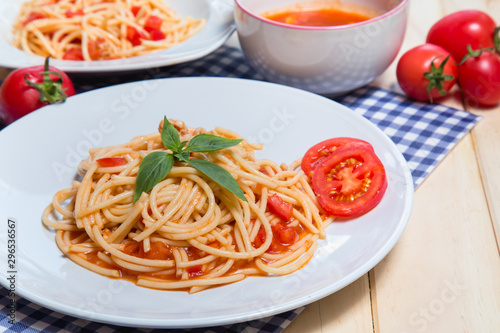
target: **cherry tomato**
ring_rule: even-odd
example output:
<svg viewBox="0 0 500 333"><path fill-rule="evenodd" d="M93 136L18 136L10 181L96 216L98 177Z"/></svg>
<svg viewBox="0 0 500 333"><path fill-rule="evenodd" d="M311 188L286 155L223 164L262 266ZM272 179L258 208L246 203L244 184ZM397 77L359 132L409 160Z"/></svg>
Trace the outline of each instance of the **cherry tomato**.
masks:
<svg viewBox="0 0 500 333"><path fill-rule="evenodd" d="M43 13L37 12L32 12L28 15L27 19L23 22L23 25L26 25L31 22L35 20L47 18L47 15Z"/></svg>
<svg viewBox="0 0 500 333"><path fill-rule="evenodd" d="M404 92L411 98L422 101L430 101L446 95L456 82L457 72L458 72L455 59L450 54L447 50L439 46L431 44L424 44L409 50L401 57L398 63L396 72L398 81Z"/></svg>
<svg viewBox="0 0 500 333"><path fill-rule="evenodd" d="M117 157L109 157L105 158L97 159L96 162L102 167L112 167L121 166L127 164L127 162L125 158Z"/></svg>
<svg viewBox="0 0 500 333"><path fill-rule="evenodd" d="M466 99L471 102L486 106L493 106L500 103L500 56L494 51L485 50L471 52L471 56L463 63L459 67L459 82Z"/></svg>
<svg viewBox="0 0 500 333"><path fill-rule="evenodd" d="M149 32L151 36L151 40L152 40L156 41L165 39L166 36L161 30L151 29Z"/></svg>
<svg viewBox="0 0 500 333"><path fill-rule="evenodd" d="M297 240L298 236L296 229L292 226L284 226L280 225L279 231L278 229L277 232L278 241L282 244L286 246L292 245Z"/></svg>
<svg viewBox="0 0 500 333"><path fill-rule="evenodd" d="M102 59L103 55L103 50L105 42L106 41L102 38L98 38L97 40L91 41L88 44L88 49L89 55L92 60L97 60Z"/></svg>
<svg viewBox="0 0 500 333"><path fill-rule="evenodd" d="M442 47L451 53L454 59L460 62L467 53L467 45L471 45L473 49L487 48L494 47L493 36L496 25L494 20L490 16L483 12L476 10L462 10L446 16L434 24L429 31L427 37L427 43L438 45Z"/></svg>
<svg viewBox="0 0 500 333"><path fill-rule="evenodd" d="M367 212L376 206L381 200L387 187L387 182L385 170L383 165L374 152L374 151L361 146L353 146L337 150L321 162L314 171L312 181L313 189L317 196L318 202L325 211L335 216L345 217L361 215Z"/></svg>
<svg viewBox="0 0 500 333"><path fill-rule="evenodd" d="M309 148L302 159L301 163L301 167L304 172L307 176L312 177L312 174L316 166L320 163L333 152L338 149L353 145L361 145L373 150L371 144L365 141L358 139L346 137L337 137L339 138L334 138L323 141Z"/></svg>
<svg viewBox="0 0 500 333"><path fill-rule="evenodd" d="M67 97L75 94L75 90L71 80L65 73L52 66L49 66L47 57L44 65L25 68L15 70L7 76L0 88L0 115L6 124L8 124L41 107L46 105L65 101Z"/></svg>
<svg viewBox="0 0 500 333"><path fill-rule="evenodd" d="M282 221L286 222L290 220L292 218L293 214L293 206L290 204L284 201L281 197L276 194L272 194L274 195L269 196L267 202L269 208L271 212L278 216Z"/></svg>

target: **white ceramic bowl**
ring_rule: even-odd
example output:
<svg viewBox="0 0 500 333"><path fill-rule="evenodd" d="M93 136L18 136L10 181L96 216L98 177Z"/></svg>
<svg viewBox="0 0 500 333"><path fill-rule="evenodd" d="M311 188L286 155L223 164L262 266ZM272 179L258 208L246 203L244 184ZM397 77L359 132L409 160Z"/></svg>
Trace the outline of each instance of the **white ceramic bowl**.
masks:
<svg viewBox="0 0 500 333"><path fill-rule="evenodd" d="M316 1L292 0L235 0L235 18L239 41L246 58L253 68L263 75L267 80L296 87L323 95L338 95L360 87L372 81L384 71L394 60L402 44L407 24L409 0L325 0ZM300 26L280 23L264 18L261 14L275 9L288 7L298 4L319 7L331 5L333 1L336 6L362 6L376 11L379 15L366 21L347 25L323 27Z"/></svg>

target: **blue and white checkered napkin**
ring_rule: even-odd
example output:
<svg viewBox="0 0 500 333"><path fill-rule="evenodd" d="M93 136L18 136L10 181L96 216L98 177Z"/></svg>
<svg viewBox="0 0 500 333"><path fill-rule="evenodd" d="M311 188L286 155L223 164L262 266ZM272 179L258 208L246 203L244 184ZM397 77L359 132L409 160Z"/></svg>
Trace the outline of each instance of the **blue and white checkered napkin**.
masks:
<svg viewBox="0 0 500 333"><path fill-rule="evenodd" d="M367 86L336 99L340 103L359 113L371 121L381 129L392 139L403 154L408 163L413 176L414 184L418 186L463 136L477 123L480 118L467 112L440 105L422 103L413 101L392 92L371 86ZM232 77L263 80L246 62L240 50L224 46L213 53L201 59L172 67L149 69L145 71L107 79L104 84L101 79L74 79L77 91L81 92L109 85L154 78L189 76L209 76ZM78 319L48 310L23 299L17 299L16 323L13 327L8 323L9 299L6 289L0 286L0 333L4 327L7 332L111 332L119 330L123 332L160 332L160 330L133 328L127 329ZM278 333L284 330L305 307L278 315L250 322L211 328L184 330L170 330L169 332L219 333L234 332Z"/></svg>

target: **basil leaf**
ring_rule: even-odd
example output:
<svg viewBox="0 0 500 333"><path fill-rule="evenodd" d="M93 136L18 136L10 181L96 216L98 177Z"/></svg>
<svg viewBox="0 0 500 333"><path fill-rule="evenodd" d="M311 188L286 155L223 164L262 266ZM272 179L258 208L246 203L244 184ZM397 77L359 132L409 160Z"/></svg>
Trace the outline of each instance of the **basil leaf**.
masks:
<svg viewBox="0 0 500 333"><path fill-rule="evenodd" d="M190 159L188 162L190 165L205 175L210 178L224 188L228 190L234 194L242 200L247 201L242 190L237 182L229 172L223 168L209 161L200 159Z"/></svg>
<svg viewBox="0 0 500 333"><path fill-rule="evenodd" d="M133 203L134 203L139 199L143 192L149 192L152 188L166 177L172 168L174 163L174 156L169 153L158 151L149 154L144 158L139 167L135 187Z"/></svg>
<svg viewBox="0 0 500 333"><path fill-rule="evenodd" d="M174 157L181 161L185 162L189 162L189 159L190 155L189 151L185 150L184 150L179 153L174 154Z"/></svg>
<svg viewBox="0 0 500 333"><path fill-rule="evenodd" d="M175 153L179 153L182 148L178 131L175 128L168 120L166 116L164 116L164 122L161 135L164 146L169 149Z"/></svg>
<svg viewBox="0 0 500 333"><path fill-rule="evenodd" d="M199 134L192 138L185 149L194 152L211 152L234 146L238 144L243 140L239 139L231 139L220 137L215 135L207 134Z"/></svg>

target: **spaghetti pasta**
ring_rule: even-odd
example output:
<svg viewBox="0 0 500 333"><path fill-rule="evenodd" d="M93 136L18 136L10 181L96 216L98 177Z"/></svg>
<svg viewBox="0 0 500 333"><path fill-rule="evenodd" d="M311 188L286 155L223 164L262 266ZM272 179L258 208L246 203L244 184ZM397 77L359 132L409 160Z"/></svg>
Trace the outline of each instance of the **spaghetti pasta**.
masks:
<svg viewBox="0 0 500 333"><path fill-rule="evenodd" d="M203 28L206 20L187 17L179 17L174 10L169 7L161 0L32 0L23 4L14 24L14 46L30 54L46 57L50 56L57 59L91 61L124 58L148 54L152 52L168 48L178 44L193 36Z"/></svg>
<svg viewBox="0 0 500 333"><path fill-rule="evenodd" d="M134 190L140 163L147 155L157 151L168 151L163 145L160 132L134 138L125 144L90 150L90 156L80 164L78 171L82 177L81 181L74 181L71 187L57 192L43 213L42 220L45 225L56 230L56 242L63 253L77 264L102 275L130 280L140 286L170 290L182 289L193 293L209 288L239 281L248 276L282 275L291 273L303 267L312 257L317 247L317 240L324 236L324 230L334 219L319 209L308 179L300 169L298 160L289 166L277 164L269 160L255 158L254 151L262 146L242 141L237 146L210 153L190 153L195 157L211 161L229 171L243 191L247 201L243 201L186 163L176 162L167 177L133 203ZM182 141L188 141L197 134L207 132L200 128L187 128L183 122L171 120ZM285 221L270 207L270 197L277 198L286 206L293 208L290 219ZM217 127L210 134L235 139L241 138L237 133Z"/></svg>

